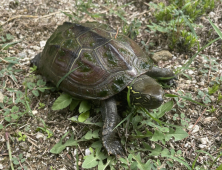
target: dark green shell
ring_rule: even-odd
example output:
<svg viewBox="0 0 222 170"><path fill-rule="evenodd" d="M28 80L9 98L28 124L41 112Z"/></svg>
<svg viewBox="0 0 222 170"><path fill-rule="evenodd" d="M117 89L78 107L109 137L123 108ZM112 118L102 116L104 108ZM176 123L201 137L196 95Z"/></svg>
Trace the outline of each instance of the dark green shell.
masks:
<svg viewBox="0 0 222 170"><path fill-rule="evenodd" d="M74 96L89 99L100 99L100 100L108 98L116 94L124 89L129 84L133 81L133 79L146 72L152 64L151 60L146 56L138 45L132 40L124 35L118 34L116 30L105 24L93 23L78 24L65 22L57 28L47 42L39 61L39 71L56 85L61 78L71 70L75 70L64 79L60 85L60 88L64 91Z"/></svg>

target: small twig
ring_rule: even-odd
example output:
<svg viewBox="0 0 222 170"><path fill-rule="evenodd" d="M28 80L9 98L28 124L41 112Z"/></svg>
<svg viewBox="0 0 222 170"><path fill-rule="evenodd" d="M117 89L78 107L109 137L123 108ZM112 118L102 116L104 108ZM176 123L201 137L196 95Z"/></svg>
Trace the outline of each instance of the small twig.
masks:
<svg viewBox="0 0 222 170"><path fill-rule="evenodd" d="M117 38L119 27L117 27L117 32L115 36L115 40Z"/></svg>
<svg viewBox="0 0 222 170"><path fill-rule="evenodd" d="M1 57L0 56L0 60L5 61L3 62L7 63L9 62L5 60Z"/></svg>
<svg viewBox="0 0 222 170"><path fill-rule="evenodd" d="M21 129L26 126L30 124L28 123L30 119L30 117L26 124L18 128Z"/></svg>
<svg viewBox="0 0 222 170"><path fill-rule="evenodd" d="M202 113L197 120L188 133L188 135L190 135L192 131L195 126L199 121L203 114L205 113L206 109L205 107L205 109ZM183 143L185 143L187 139L189 136L185 138L185 142ZM183 146L182 149L184 146L183 144Z"/></svg>
<svg viewBox="0 0 222 170"><path fill-rule="evenodd" d="M17 82L15 82L11 76L7 76L11 78L11 79L18 88L18 86Z"/></svg>
<svg viewBox="0 0 222 170"><path fill-rule="evenodd" d="M33 145L39 149L41 148L39 147L35 144L35 143L30 140L32 139L33 141L33 139L27 136L28 138L28 140L31 144L32 142L32 146Z"/></svg>
<svg viewBox="0 0 222 170"><path fill-rule="evenodd" d="M84 156L85 156L82 151L80 146L78 144L78 147L80 151L84 158Z"/></svg>
<svg viewBox="0 0 222 170"><path fill-rule="evenodd" d="M211 72L211 67L209 68L208 77L208 84L210 80L209 79Z"/></svg>
<svg viewBox="0 0 222 170"><path fill-rule="evenodd" d="M28 161L26 159L25 161L29 166L31 170L32 170L32 168Z"/></svg>
<svg viewBox="0 0 222 170"><path fill-rule="evenodd" d="M206 109L205 107L205 109L199 117L191 129L191 130L188 132L189 136L195 126L199 121L203 114L205 113ZM187 136L186 140L188 138Z"/></svg>
<svg viewBox="0 0 222 170"><path fill-rule="evenodd" d="M14 170L12 159L11 146L10 148L9 137L8 139L9 135L7 131L5 134L6 139L6 143L9 155L10 165L11 165L11 169Z"/></svg>
<svg viewBox="0 0 222 170"><path fill-rule="evenodd" d="M149 13L149 11L143 11L145 12L134 14L136 15L132 15L128 18L130 19L135 17L139 18L144 14L147 13ZM137 16L138 16L139 17L137 17Z"/></svg>
<svg viewBox="0 0 222 170"><path fill-rule="evenodd" d="M20 160L19 159L19 163L22 169L23 170L23 167Z"/></svg>
<svg viewBox="0 0 222 170"><path fill-rule="evenodd" d="M220 152L222 151L222 148L219 149L215 152L211 154L212 156L216 155Z"/></svg>
<svg viewBox="0 0 222 170"><path fill-rule="evenodd" d="M148 3L144 2L143 1L144 4L150 7L150 5Z"/></svg>
<svg viewBox="0 0 222 170"><path fill-rule="evenodd" d="M46 148L42 154L43 155L49 150L47 149Z"/></svg>
<svg viewBox="0 0 222 170"><path fill-rule="evenodd" d="M13 95L13 104L15 104L15 94L14 91L12 97Z"/></svg>
<svg viewBox="0 0 222 170"><path fill-rule="evenodd" d="M10 18L5 22L0 25L1 26L7 23L12 20L19 18L38 18L39 19L48 17L54 15L61 13L61 11L56 12L52 13L51 13L47 15L40 16L26 15L18 15L14 17ZM62 11L65 12L71 12L69 11Z"/></svg>

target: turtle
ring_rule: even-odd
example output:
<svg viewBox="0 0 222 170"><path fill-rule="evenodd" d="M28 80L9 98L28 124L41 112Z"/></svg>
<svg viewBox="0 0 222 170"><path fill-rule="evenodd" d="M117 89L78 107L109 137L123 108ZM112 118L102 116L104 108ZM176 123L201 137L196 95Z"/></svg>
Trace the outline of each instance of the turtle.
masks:
<svg viewBox="0 0 222 170"><path fill-rule="evenodd" d="M130 103L141 106L147 109L151 109L158 108L163 102L164 91L160 84L156 81L162 77L167 78L167 83L174 84L175 73L170 68L160 68L155 66L151 58L147 56L136 42L124 35L119 33L109 25L94 22L78 23L65 22L58 27L47 41L43 51L36 55L31 61L31 65L36 65L40 73L55 85L59 84L60 89L76 98L80 99L99 100L101 103L101 112L103 121L102 138L103 145L109 154L122 157L126 155L118 136L115 128L121 119L118 113L117 106L117 100L115 96L128 88L130 91Z"/></svg>

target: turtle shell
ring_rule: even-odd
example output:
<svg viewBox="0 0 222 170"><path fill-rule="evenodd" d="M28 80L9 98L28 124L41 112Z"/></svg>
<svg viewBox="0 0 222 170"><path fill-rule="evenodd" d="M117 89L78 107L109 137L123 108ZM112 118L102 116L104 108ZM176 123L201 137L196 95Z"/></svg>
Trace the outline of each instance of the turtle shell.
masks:
<svg viewBox="0 0 222 170"><path fill-rule="evenodd" d="M52 81L55 85L66 75L66 78L60 83L60 88L73 96L85 99L97 99L102 100L110 97L121 91L137 77L149 70L152 65L151 59L147 57L138 45L131 39L121 34L117 34L117 31L107 25L93 22L94 23L85 23L80 25L73 23L66 22L60 25L48 40L44 49L38 62L38 67L40 71L48 80Z"/></svg>

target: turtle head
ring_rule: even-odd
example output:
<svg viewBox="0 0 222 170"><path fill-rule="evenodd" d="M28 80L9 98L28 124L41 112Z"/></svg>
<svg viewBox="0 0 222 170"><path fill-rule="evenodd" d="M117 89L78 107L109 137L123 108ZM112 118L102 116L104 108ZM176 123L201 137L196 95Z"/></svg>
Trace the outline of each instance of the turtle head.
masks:
<svg viewBox="0 0 222 170"><path fill-rule="evenodd" d="M41 53L37 54L30 62L31 67L32 66L37 65L35 66L39 67L39 63L41 55Z"/></svg>
<svg viewBox="0 0 222 170"><path fill-rule="evenodd" d="M146 75L142 75L137 78L136 79L132 85L131 90L130 88L131 93L130 94L131 103L135 105L138 105L144 107L148 109L153 109L157 108L162 104L164 92L161 86L152 78Z"/></svg>

